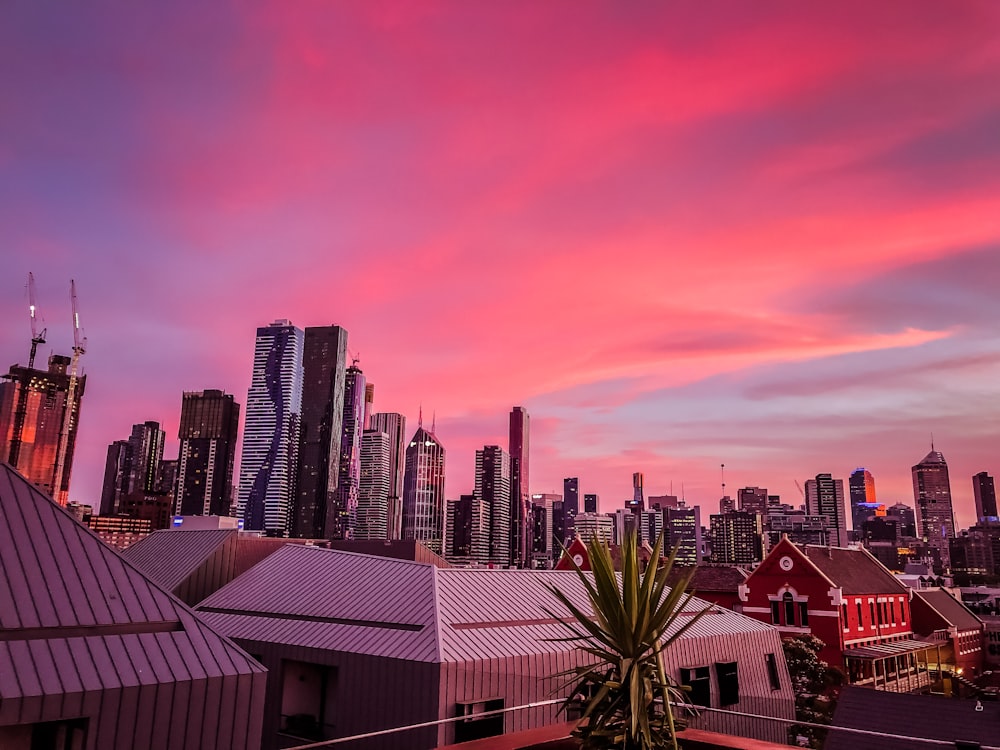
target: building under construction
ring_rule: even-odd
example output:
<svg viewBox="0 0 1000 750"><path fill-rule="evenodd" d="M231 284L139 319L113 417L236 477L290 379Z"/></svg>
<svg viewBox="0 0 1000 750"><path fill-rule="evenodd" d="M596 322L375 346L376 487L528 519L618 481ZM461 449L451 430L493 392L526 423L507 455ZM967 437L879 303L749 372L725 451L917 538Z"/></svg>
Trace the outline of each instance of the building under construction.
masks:
<svg viewBox="0 0 1000 750"><path fill-rule="evenodd" d="M81 401L85 390L86 376L76 377L72 410L67 410L71 381L71 357L51 354L47 371L14 364L0 380L0 459L4 460L62 505L67 501ZM66 445L63 466L59 467L60 442L65 430ZM19 431L21 440L15 439Z"/></svg>

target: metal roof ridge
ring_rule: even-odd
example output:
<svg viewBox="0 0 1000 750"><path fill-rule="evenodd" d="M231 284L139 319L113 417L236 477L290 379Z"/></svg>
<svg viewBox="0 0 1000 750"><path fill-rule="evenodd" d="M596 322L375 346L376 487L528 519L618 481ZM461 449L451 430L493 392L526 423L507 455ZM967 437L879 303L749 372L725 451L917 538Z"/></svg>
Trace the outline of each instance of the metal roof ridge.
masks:
<svg viewBox="0 0 1000 750"><path fill-rule="evenodd" d="M389 557L345 550L305 544L295 544L290 542L281 546L299 549L319 550L327 553L375 559L389 563L396 563L408 565L425 567L436 568L435 564L428 562L424 562L402 558Z"/></svg>
<svg viewBox="0 0 1000 750"><path fill-rule="evenodd" d="M438 574L449 569L443 569L433 565L427 565L431 568L430 572L433 601L433 620L432 625L434 637L434 647L433 662L443 664L444 660L441 632L442 624L440 592L438 582Z"/></svg>

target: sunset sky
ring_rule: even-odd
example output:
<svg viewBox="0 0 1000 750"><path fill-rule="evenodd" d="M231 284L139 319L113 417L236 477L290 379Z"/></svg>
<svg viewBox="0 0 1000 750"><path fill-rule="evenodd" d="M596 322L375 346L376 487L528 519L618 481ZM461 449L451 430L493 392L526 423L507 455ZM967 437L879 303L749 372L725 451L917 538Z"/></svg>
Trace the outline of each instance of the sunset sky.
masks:
<svg viewBox="0 0 1000 750"><path fill-rule="evenodd" d="M476 447L506 442L507 412L517 403L532 414L531 485L535 492L561 492L562 478L575 475L609 512L631 495L631 472L645 471L648 493L674 492L717 513L721 462L729 489L758 484L798 504L795 480L867 466L883 502L913 502L910 469L935 443L949 462L959 525L973 522L971 474L1000 466L1000 2L970 2L486 2L60 3L13 0L0 13L0 365L28 360L26 275L34 271L51 350L70 353L69 278L76 278L88 345L84 399L71 500L98 502L107 443L127 436L132 423L158 419L168 432L167 458L176 457L181 391L222 387L245 406L256 326L287 317L299 326L342 324L383 411L402 411L414 429L420 403L448 451L448 496L471 492Z"/></svg>

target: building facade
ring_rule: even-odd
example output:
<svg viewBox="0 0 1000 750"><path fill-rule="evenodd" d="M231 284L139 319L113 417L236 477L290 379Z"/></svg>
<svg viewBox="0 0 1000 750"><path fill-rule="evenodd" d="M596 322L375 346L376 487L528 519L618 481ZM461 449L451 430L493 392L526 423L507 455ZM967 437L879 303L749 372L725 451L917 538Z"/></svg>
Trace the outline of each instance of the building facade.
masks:
<svg viewBox="0 0 1000 750"><path fill-rule="evenodd" d="M177 469L175 514L230 516L233 497L233 480L238 434L240 407L232 395L220 390L183 392L178 437L180 442Z"/></svg>
<svg viewBox="0 0 1000 750"><path fill-rule="evenodd" d="M575 528L574 524L576 515L580 512L579 498L579 481L578 477L564 478L563 489L562 512L562 528L555 531L561 531L560 542L567 543L575 535Z"/></svg>
<svg viewBox="0 0 1000 750"><path fill-rule="evenodd" d="M366 384L364 373L354 364L345 370L344 383L344 394L337 487L334 491L333 515L328 513L327 537L333 539L353 539L357 516L358 497L360 478L360 453L365 411L365 400Z"/></svg>
<svg viewBox="0 0 1000 750"><path fill-rule="evenodd" d="M511 546L511 532L510 501L512 489L511 455L498 446L486 446L476 452L475 495L483 501L484 508L488 513L488 560L492 565L505 566L514 564Z"/></svg>
<svg viewBox="0 0 1000 750"><path fill-rule="evenodd" d="M371 414L369 421L370 428L384 433L389 437L389 462L390 484L387 517L387 533L389 539L401 539L403 480L406 444L405 431L406 422L405 416L399 413L376 413Z"/></svg>
<svg viewBox="0 0 1000 750"><path fill-rule="evenodd" d="M862 467L858 467L849 477L849 489L852 524L852 529L856 532L860 532L869 515L868 506L877 503L874 478L871 473Z"/></svg>
<svg viewBox="0 0 1000 750"><path fill-rule="evenodd" d="M737 511L731 512L710 516L710 535L712 554L712 562L739 565L752 566L763 559L763 530L760 514Z"/></svg>
<svg viewBox="0 0 1000 750"><path fill-rule="evenodd" d="M421 423L409 442L405 452L404 477L402 512L402 539L419 541L437 554L442 554L444 537L445 509L445 449L432 430L424 429Z"/></svg>
<svg viewBox="0 0 1000 750"><path fill-rule="evenodd" d="M998 512L994 478L985 471L973 475L973 486L977 517L977 521L998 520Z"/></svg>
<svg viewBox="0 0 1000 750"><path fill-rule="evenodd" d="M294 505L292 513L292 535L301 538L327 538L328 524L332 524L334 512L333 497L338 485L341 448L348 332L340 326L306 327L303 337L303 376L299 455Z"/></svg>
<svg viewBox="0 0 1000 750"><path fill-rule="evenodd" d="M248 394L240 470L237 510L247 529L264 531L268 536L288 537L298 460L302 387L302 362L303 332L286 319L279 319L270 325L257 329L251 383Z"/></svg>
<svg viewBox="0 0 1000 750"><path fill-rule="evenodd" d="M942 566L946 568L950 565L949 548L949 540L955 537L955 526L948 469L947 464L941 452L934 450L932 445L932 451L919 463L912 467L913 490L917 518L919 525L918 531L923 540L939 553Z"/></svg>
<svg viewBox="0 0 1000 750"><path fill-rule="evenodd" d="M390 494L392 482L390 459L391 455L391 439L387 434L378 430L366 430L362 433L360 455L360 469L355 532L353 538L361 540L389 539L389 526Z"/></svg>
<svg viewBox="0 0 1000 750"><path fill-rule="evenodd" d="M511 533L511 563L523 567L528 565L531 555L531 497L529 484L530 446L530 418L526 409L516 405L509 414L509 435L508 448L511 459L511 496L510 505Z"/></svg>

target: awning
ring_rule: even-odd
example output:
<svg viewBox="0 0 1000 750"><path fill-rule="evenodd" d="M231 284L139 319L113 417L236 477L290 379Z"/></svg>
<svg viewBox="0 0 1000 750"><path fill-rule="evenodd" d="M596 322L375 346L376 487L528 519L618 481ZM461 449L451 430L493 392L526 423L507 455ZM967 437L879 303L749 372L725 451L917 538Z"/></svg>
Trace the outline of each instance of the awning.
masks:
<svg viewBox="0 0 1000 750"><path fill-rule="evenodd" d="M866 646L848 650L842 651L844 658L881 659L937 648L941 644L937 642L929 642L910 639L901 640Z"/></svg>

